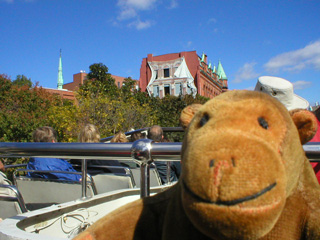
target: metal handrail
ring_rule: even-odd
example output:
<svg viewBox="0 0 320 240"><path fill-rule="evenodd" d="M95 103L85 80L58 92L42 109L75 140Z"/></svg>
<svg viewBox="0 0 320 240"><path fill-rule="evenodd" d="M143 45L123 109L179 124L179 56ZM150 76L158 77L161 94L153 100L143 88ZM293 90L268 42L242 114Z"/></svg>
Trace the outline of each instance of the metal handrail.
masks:
<svg viewBox="0 0 320 240"><path fill-rule="evenodd" d="M28 211L25 205L23 198L20 193L16 187L17 186L9 185L0 184L0 188L7 188L11 190L15 195L15 197L11 196L0 196L0 200L5 201L13 202L17 202L20 208L22 213L24 213Z"/></svg>
<svg viewBox="0 0 320 240"><path fill-rule="evenodd" d="M66 159L70 158L83 159L82 166L86 166L86 160L92 159L111 160L132 160L132 143L56 143L16 143L0 142L0 157L36 157L59 158L64 158ZM141 180L143 184L141 184L141 192L145 192L140 196L148 196L150 183L149 174L150 164L154 161L180 161L181 143L152 143L151 153L152 157L152 161L150 163L141 165ZM85 181L82 181L82 194L83 198L86 196L86 178L84 178ZM82 176L86 176L87 171L87 167L82 167Z"/></svg>
<svg viewBox="0 0 320 240"><path fill-rule="evenodd" d="M89 159L122 160L132 160L131 153L131 149L132 143L60 143L27 143L5 142L0 142L0 157L35 157L64 158L68 159L73 158L91 160ZM159 161L174 161L180 160L181 143L153 143L152 148L152 156Z"/></svg>
<svg viewBox="0 0 320 240"><path fill-rule="evenodd" d="M65 158L115 160L132 160L132 143L54 143L10 143L2 142L0 145L0 157L38 157ZM149 189L149 175L148 173L150 164L154 161L179 161L182 143L156 143L150 142L151 147L149 149L148 163L143 163L141 164L142 168L141 180L143 184L141 184L141 190L146 192L140 196L144 196L148 195ZM313 159L310 161L320 162L320 143L305 144L303 147L306 153L307 157ZM83 181L83 190L85 191L85 187L86 181ZM86 170L82 169L83 176L85 176ZM134 142L147 140L144 139ZM149 157L151 161L149 163Z"/></svg>

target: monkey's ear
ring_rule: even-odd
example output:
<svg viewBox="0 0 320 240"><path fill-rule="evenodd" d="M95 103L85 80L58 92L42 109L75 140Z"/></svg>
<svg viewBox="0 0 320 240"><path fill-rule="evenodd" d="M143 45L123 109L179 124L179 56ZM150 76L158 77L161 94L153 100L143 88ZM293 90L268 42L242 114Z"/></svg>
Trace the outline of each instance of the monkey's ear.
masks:
<svg viewBox="0 0 320 240"><path fill-rule="evenodd" d="M301 109L296 109L289 111L289 112L297 128L299 133L300 139L302 145L306 143L312 139L316 133L318 127L315 115L311 112L307 110Z"/></svg>
<svg viewBox="0 0 320 240"><path fill-rule="evenodd" d="M191 121L196 112L202 107L202 104L191 104L183 109L181 113L179 121L180 121L180 125L184 128L182 129L186 129Z"/></svg>

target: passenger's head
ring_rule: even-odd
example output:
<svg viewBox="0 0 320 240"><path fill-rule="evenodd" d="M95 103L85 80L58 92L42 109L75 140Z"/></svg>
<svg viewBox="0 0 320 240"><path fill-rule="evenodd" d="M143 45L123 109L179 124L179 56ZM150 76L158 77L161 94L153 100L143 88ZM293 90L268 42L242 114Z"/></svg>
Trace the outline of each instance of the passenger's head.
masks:
<svg viewBox="0 0 320 240"><path fill-rule="evenodd" d="M119 132L116 134L114 136L111 140L110 142L115 143L122 143L129 142L129 141L126 136L125 134L120 131L121 132Z"/></svg>
<svg viewBox="0 0 320 240"><path fill-rule="evenodd" d="M131 142L133 142L139 139L141 139L145 138L145 133L138 132L134 132L131 136Z"/></svg>
<svg viewBox="0 0 320 240"><path fill-rule="evenodd" d="M95 125L91 124L86 124L81 130L78 137L78 141L81 142L96 143L100 141L100 135L99 131Z"/></svg>
<svg viewBox="0 0 320 240"><path fill-rule="evenodd" d="M48 126L43 126L45 127L40 127L36 129L33 133L33 142L56 142L57 140L57 136L56 132L53 128Z"/></svg>
<svg viewBox="0 0 320 240"><path fill-rule="evenodd" d="M156 142L161 142L163 138L163 132L162 128L158 125L155 125L151 127L150 128L148 131L148 139L150 139Z"/></svg>

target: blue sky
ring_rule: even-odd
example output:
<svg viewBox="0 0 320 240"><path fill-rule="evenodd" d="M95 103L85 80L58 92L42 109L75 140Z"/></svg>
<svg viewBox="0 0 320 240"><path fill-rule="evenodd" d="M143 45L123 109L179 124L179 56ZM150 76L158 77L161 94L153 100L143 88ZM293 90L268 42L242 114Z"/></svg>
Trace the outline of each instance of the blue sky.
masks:
<svg viewBox="0 0 320 240"><path fill-rule="evenodd" d="M223 1L207 0L0 0L0 73L4 73L15 79L18 74L23 74L44 87L56 88L58 71L59 52L62 48L63 74L65 83L71 82L74 74L84 70L88 73L90 64L101 62L107 66L111 74L139 79L141 60L150 53L155 55L194 50L200 55L204 52L213 65L221 61L229 81L229 89L253 89L259 76L268 75L286 78L294 84L295 93L307 99L312 105L320 99L320 0L292 0L227 0Z"/></svg>

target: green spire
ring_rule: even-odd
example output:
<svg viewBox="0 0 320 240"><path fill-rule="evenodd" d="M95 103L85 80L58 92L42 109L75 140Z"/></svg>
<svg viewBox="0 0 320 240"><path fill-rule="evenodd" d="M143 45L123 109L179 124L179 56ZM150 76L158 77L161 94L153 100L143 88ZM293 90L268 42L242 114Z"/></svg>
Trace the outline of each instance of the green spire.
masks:
<svg viewBox="0 0 320 240"><path fill-rule="evenodd" d="M59 64L58 73L58 79L57 88L59 89L63 89L63 81L62 66L62 61L61 52L61 48L60 50Z"/></svg>
<svg viewBox="0 0 320 240"><path fill-rule="evenodd" d="M204 52L202 53L201 62L204 62L205 60L205 56Z"/></svg>
<svg viewBox="0 0 320 240"><path fill-rule="evenodd" d="M216 66L214 65L213 69L213 73L217 72L216 71Z"/></svg>
<svg viewBox="0 0 320 240"><path fill-rule="evenodd" d="M219 59L219 61L217 69L217 73L220 79L227 79L227 77L225 73L221 63Z"/></svg>
<svg viewBox="0 0 320 240"><path fill-rule="evenodd" d="M208 68L211 69L211 62L209 62Z"/></svg>

